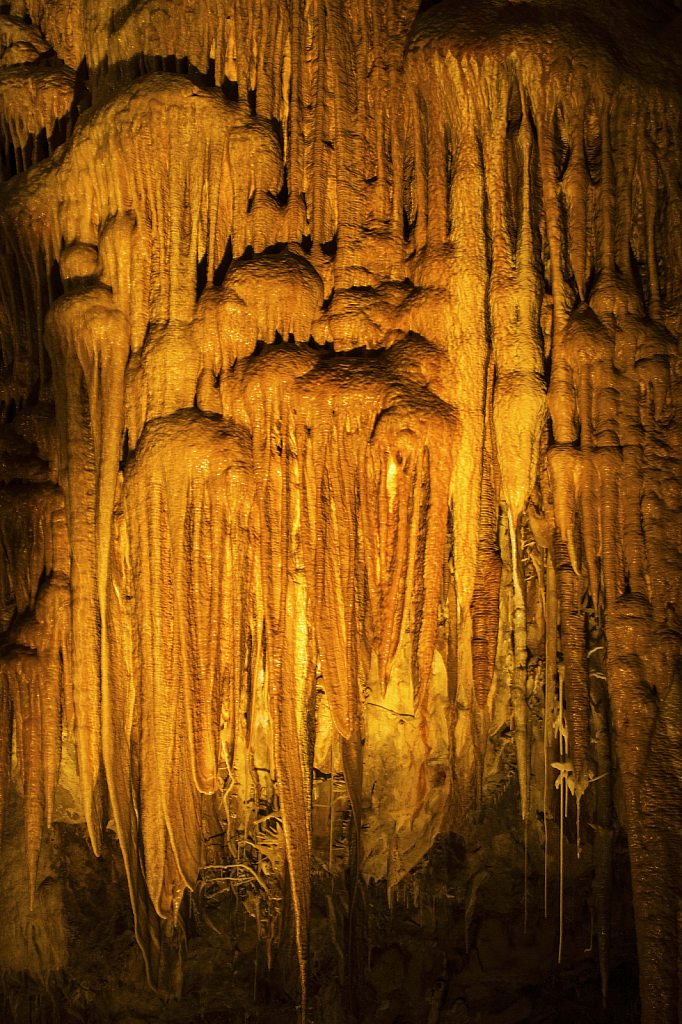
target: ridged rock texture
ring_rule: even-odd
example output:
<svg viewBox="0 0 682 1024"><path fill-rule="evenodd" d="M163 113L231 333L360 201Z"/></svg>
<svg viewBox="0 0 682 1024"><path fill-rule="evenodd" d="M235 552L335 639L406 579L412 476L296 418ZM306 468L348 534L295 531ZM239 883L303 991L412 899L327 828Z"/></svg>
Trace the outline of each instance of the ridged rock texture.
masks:
<svg viewBox="0 0 682 1024"><path fill-rule="evenodd" d="M309 1019L311 918L318 889L345 973L349 1012L364 977L373 887L383 884L390 903L427 860L437 835L472 836L503 794L511 791L525 852L525 919L542 905L541 885L559 887L562 943L564 870L593 872L591 905L603 996L608 1001L612 860L617 833L628 837L643 1024L677 1023L682 1013L682 382L682 17L667 0L430 0L105 0L13 0L0 14L0 811L20 801L27 866L26 893L24 933L47 907L39 881L56 805L70 791L96 857L109 857L115 833L149 985L165 998L182 993L187 923L207 892L230 891L256 922L257 940L285 969L301 1021ZM0 968L45 976L64 968L61 954L19 964L0 939ZM478 895L494 870L479 860L460 908L467 944ZM439 1020L436 996L422 1020Z"/></svg>

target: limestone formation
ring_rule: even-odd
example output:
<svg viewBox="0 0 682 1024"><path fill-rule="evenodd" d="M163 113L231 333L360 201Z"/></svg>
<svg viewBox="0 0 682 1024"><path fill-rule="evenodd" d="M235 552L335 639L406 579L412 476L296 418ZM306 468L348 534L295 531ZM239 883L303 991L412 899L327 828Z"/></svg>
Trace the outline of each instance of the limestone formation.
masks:
<svg viewBox="0 0 682 1024"><path fill-rule="evenodd" d="M47 0L14 0L0 12L0 629L0 822L22 822L27 876L15 872L11 837L2 885L24 893L11 944L0 938L7 1007L23 1021L11 978L37 978L46 990L68 975L69 930L43 892L49 858L83 821L94 858L121 858L148 985L163 998L181 996L191 915L210 922L210 903L226 892L256 929L255 973L281 968L301 1020L340 1021L315 972L316 942L337 950L346 1019L382 1019L361 1002L371 963L377 886L393 899L417 891L441 835L463 838L467 867L445 870L418 893L422 908L448 896L467 951L481 893L502 882L509 830L500 801L511 799L522 850L523 889L513 897L527 924L543 909L555 917L561 959L566 889L587 871L602 995L609 999L614 843L627 835L644 1024L674 1024L682 1011L682 664L682 81L679 58L682 17L667 0L425 0ZM410 1020L463 1022L448 969Z"/></svg>

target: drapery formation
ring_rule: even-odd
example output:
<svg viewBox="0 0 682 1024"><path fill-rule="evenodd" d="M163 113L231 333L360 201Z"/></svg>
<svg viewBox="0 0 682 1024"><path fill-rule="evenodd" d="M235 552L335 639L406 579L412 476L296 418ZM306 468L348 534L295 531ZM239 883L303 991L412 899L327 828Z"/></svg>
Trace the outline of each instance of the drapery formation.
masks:
<svg viewBox="0 0 682 1024"><path fill-rule="evenodd" d="M539 664L545 691L544 753L579 803L594 780L595 886L603 973L607 971L612 778L608 700L632 863L644 1020L673 1022L678 1013L680 821L680 405L680 99L677 70L658 25L629 7L624 27L538 4L437 4L417 17L414 4L302 2L113 5L27 0L32 25L0 17L3 168L0 219L0 343L4 367L0 582L5 643L0 660L0 813L9 778L13 720L24 789L27 848L32 879L57 777L63 723L76 737L84 813L96 853L108 806L121 843L140 942L152 984L163 985L163 926L206 865L207 810L262 735L277 788L304 999L310 895L313 771L320 689L332 741L337 741L354 822L354 885L362 875L363 757L369 691L385 696L401 651L407 649L414 709L423 708L433 670L446 666L450 707L451 826L462 827L481 806L483 765L495 694L508 687L524 823L552 806L532 782L529 700ZM76 70L86 61L93 109L81 115ZM40 98L25 115L24 74ZM569 749L561 759L554 725Z"/></svg>

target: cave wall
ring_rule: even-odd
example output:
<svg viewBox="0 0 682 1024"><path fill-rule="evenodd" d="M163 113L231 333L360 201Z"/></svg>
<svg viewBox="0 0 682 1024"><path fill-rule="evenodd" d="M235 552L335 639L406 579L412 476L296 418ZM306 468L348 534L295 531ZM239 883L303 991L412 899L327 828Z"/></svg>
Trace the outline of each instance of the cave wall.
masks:
<svg viewBox="0 0 682 1024"><path fill-rule="evenodd" d="M587 888L604 999L614 952L612 882L627 839L643 1022L677 1022L680 1007L682 488L680 478L682 258L679 15L666 3L433 2L350 0L156 0L147 2L15 0L0 16L0 350L2 357L0 488L0 824L5 816L3 888L9 892L0 958L6 980L72 977L74 938L68 864L90 856L84 875L118 907L124 878L149 992L181 999L191 959L188 935L223 897L230 905L218 930L230 950L237 918L251 932L273 978L280 969L304 1018L312 976L316 1019L326 1019L316 949L333 948L349 1014L370 970L380 905L451 901L466 952L485 892L516 905L527 931L552 918L559 961L572 918L563 893ZM458 1020L455 995L444 1018L437 997L408 1019ZM464 843L463 863L442 867L446 842Z"/></svg>

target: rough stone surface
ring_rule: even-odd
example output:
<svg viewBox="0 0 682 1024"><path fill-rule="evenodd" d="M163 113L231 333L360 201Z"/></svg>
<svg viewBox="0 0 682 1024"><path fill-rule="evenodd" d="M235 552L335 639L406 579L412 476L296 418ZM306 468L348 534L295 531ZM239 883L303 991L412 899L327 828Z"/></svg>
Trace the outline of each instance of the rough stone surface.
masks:
<svg viewBox="0 0 682 1024"><path fill-rule="evenodd" d="M109 1024L298 1020L329 1024L515 1024L594 1020L678 1024L682 1006L682 664L682 215L682 15L670 0L387 0L14 0L0 8L0 966L2 1022Z"/></svg>

